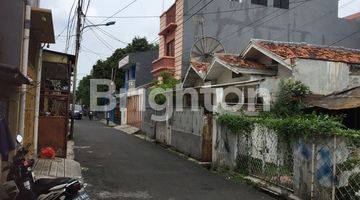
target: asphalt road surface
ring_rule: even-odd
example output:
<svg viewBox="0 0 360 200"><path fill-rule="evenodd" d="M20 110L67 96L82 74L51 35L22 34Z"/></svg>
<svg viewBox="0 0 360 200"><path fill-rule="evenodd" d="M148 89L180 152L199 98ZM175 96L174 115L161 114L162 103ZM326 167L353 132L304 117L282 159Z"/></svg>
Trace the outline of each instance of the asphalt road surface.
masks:
<svg viewBox="0 0 360 200"><path fill-rule="evenodd" d="M214 173L154 144L105 126L98 121L91 121L84 119L80 121L76 121L75 130L75 159L82 165L82 171L85 181L88 185L87 190L93 199L143 199L166 200L231 200L235 199L240 200L269 200L273 198L245 184L234 183L226 179L222 176Z"/></svg>

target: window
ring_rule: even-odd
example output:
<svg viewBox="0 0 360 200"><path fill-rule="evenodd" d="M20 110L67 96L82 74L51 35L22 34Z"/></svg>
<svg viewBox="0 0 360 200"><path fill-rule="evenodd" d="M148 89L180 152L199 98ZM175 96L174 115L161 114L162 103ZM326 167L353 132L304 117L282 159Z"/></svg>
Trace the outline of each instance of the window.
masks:
<svg viewBox="0 0 360 200"><path fill-rule="evenodd" d="M360 75L360 65L350 65L350 75Z"/></svg>
<svg viewBox="0 0 360 200"><path fill-rule="evenodd" d="M233 71L232 74L232 78L236 78L243 77L243 74L239 73L239 74L234 73Z"/></svg>
<svg viewBox="0 0 360 200"><path fill-rule="evenodd" d="M252 5L253 4L257 4L260 5L267 6L267 0L251 0Z"/></svg>
<svg viewBox="0 0 360 200"><path fill-rule="evenodd" d="M274 7L282 8L285 9L289 9L289 0L274 0Z"/></svg>
<svg viewBox="0 0 360 200"><path fill-rule="evenodd" d="M166 44L166 56L169 56L174 57L175 55L175 40L174 40L170 41L170 42Z"/></svg>

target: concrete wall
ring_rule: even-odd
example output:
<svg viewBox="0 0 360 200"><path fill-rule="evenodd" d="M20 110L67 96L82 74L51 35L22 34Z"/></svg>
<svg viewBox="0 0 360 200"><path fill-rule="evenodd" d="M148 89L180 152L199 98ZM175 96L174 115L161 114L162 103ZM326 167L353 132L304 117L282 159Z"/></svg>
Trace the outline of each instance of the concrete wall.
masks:
<svg viewBox="0 0 360 200"><path fill-rule="evenodd" d="M311 91L315 94L327 95L332 93L342 91L347 88L356 83L357 82L352 81L352 84L350 78L349 74L350 72L348 64L342 63L325 61L313 60L297 59L296 64L293 70L293 75L295 79L299 80L306 85L309 86ZM351 78L354 79L355 75Z"/></svg>
<svg viewBox="0 0 360 200"><path fill-rule="evenodd" d="M183 153L199 160L203 159L202 158L202 145L204 125L204 114L203 110L193 111L189 108L184 108L184 111L176 111L175 110L170 122L171 128L170 126L171 132L171 145Z"/></svg>
<svg viewBox="0 0 360 200"><path fill-rule="evenodd" d="M9 128L12 134L13 138L15 138L18 131L19 110L19 93L17 92L13 92L18 90L18 87L2 82L0 78L0 83L1 99L8 102L8 116L6 120L7 120L9 124ZM0 184L6 180L6 173L4 173L0 170ZM6 162L2 162L0 158L0 169L5 166L7 165Z"/></svg>
<svg viewBox="0 0 360 200"><path fill-rule="evenodd" d="M246 81L251 79L252 77L249 75L245 75L242 77L233 78L232 75L232 71L231 71L226 68L225 67L221 75L219 75L216 81L216 84L221 84L237 82L242 81Z"/></svg>
<svg viewBox="0 0 360 200"><path fill-rule="evenodd" d="M13 66L15 68L20 68L21 58L22 41L23 23L23 19L24 5L23 1L5 0L1 0L0 3L0 58L0 62Z"/></svg>
<svg viewBox="0 0 360 200"><path fill-rule="evenodd" d="M238 53L244 49L251 38L267 39L274 40L305 42L324 45L329 45L360 29L360 21L350 21L343 19L339 19L337 14L338 6L338 0L320 0L297 3L292 3L289 10L276 8L272 7L274 0L268 0L268 6L253 5L250 0L242 0L242 2L233 1L215 0L207 6L200 12L189 20L184 25L183 62L183 77L188 67L190 50L196 39L202 36L202 30L199 21L204 20L204 35L216 38L224 44L225 48L228 53ZM184 22L194 13L200 9L209 1L204 0L194 7L198 0L184 0ZM354 48L360 48L360 32L350 37L336 44L336 45ZM296 0L290 0L290 2L300 2ZM229 11L220 13L217 11Z"/></svg>
<svg viewBox="0 0 360 200"><path fill-rule="evenodd" d="M147 51L145 52L138 52L129 54L130 60L131 63L135 63L136 65L135 77L136 81L135 83L137 88L138 87L147 84L151 83L153 81L153 77L151 73L152 67L152 62L158 58L159 51Z"/></svg>
<svg viewBox="0 0 360 200"><path fill-rule="evenodd" d="M249 137L249 141L247 141L245 136L237 134L232 132L225 126L218 123L214 123L217 131L213 132L215 139L213 142L213 165L217 167L225 166L233 169L239 167L236 159L240 156L249 156L254 159L262 160L266 163L280 164L281 166L284 162L284 155L279 151L277 135L273 132L259 126L255 126L255 129L251 133Z"/></svg>
<svg viewBox="0 0 360 200"><path fill-rule="evenodd" d="M170 128L167 121L162 121L164 122L154 122L155 124L155 137L156 141L160 142L167 145L171 145L171 137Z"/></svg>

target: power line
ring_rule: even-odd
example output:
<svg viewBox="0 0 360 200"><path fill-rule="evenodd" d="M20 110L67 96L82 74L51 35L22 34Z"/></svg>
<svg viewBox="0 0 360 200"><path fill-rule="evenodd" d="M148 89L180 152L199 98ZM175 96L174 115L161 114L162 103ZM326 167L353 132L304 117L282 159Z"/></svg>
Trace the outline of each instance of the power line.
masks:
<svg viewBox="0 0 360 200"><path fill-rule="evenodd" d="M89 48L85 47L87 46L82 45L82 48L86 50L87 51L82 50L83 52L87 52L100 56L101 56L103 55L99 53L94 51Z"/></svg>
<svg viewBox="0 0 360 200"><path fill-rule="evenodd" d="M63 29L58 35L57 38L61 36L65 31L69 25L72 12L73 9L75 5L76 1L77 0L74 0L69 13L68 17L67 24Z"/></svg>
<svg viewBox="0 0 360 200"><path fill-rule="evenodd" d="M119 10L109 17L105 19L100 23L102 23L115 16L126 9L137 1L138 0L134 0L128 4L124 7Z"/></svg>
<svg viewBox="0 0 360 200"><path fill-rule="evenodd" d="M332 12L337 12L338 10L339 9L349 5L357 1L358 0L354 0L350 1L342 5L335 9L331 10L320 17L316 18L318 19L313 19L308 22L303 24L299 26L294 28L294 29L298 29L303 27L309 24L313 24L320 19L321 19L329 15L330 14L334 13ZM277 40L281 38L284 35L279 35L281 36L277 37L274 39L272 40ZM293 33L296 31L296 30L292 31L290 32Z"/></svg>
<svg viewBox="0 0 360 200"><path fill-rule="evenodd" d="M129 43L121 40L116 37L110 33L106 31L100 27L98 26L93 27L96 28L105 35L112 39L117 41L126 45L130 44ZM85 20L92 25L96 25L88 19Z"/></svg>
<svg viewBox="0 0 360 200"><path fill-rule="evenodd" d="M215 0L211 0L203 6L197 11L190 16L190 17L186 19L183 23L184 24L194 16L202 10L206 8L209 4L213 2Z"/></svg>
<svg viewBox="0 0 360 200"><path fill-rule="evenodd" d="M118 19L139 19L154 18L158 18L161 16L152 15L154 16L149 15L151 16L113 16L115 17L107 16L86 16L89 18L104 18L111 19L109 18Z"/></svg>
<svg viewBox="0 0 360 200"><path fill-rule="evenodd" d="M91 0L88 0L87 6L84 14L86 16L89 9L90 4Z"/></svg>
<svg viewBox="0 0 360 200"><path fill-rule="evenodd" d="M279 10L274 10L276 11L272 12L269 14L262 17L261 17L253 22L250 23L246 25L241 27L237 30L227 35L223 38L221 38L225 41L229 41L228 40L233 38L234 37L230 37L243 29L247 27L251 27L250 28L248 31L244 31L247 32L253 29L257 26L264 24L272 20L285 14L286 13L299 7L310 1L314 1L312 0L304 0L306 1L302 1L300 4L293 7L280 14L270 18L267 20L262 22L262 23L255 25L255 24L268 17L274 14L278 13ZM298 1L297 3L299 3Z"/></svg>
<svg viewBox="0 0 360 200"><path fill-rule="evenodd" d="M360 30L356 31L348 35L341 39L334 42L329 45L330 46L331 46L338 43L343 41L353 36L358 33L360 33Z"/></svg>
<svg viewBox="0 0 360 200"><path fill-rule="evenodd" d="M201 0L200 0L192 6L186 13L187 14L188 13L201 2L203 1Z"/></svg>
<svg viewBox="0 0 360 200"><path fill-rule="evenodd" d="M111 51L113 51L114 48L111 46L112 45L108 43L99 36L96 32L97 31L94 31L92 27L89 27L93 34L97 39L99 42L100 42L107 48Z"/></svg>

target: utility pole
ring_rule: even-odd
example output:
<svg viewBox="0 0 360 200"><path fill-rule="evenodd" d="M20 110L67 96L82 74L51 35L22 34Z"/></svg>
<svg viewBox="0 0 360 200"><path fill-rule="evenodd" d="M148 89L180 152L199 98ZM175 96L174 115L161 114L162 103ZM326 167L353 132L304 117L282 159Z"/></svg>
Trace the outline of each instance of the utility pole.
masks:
<svg viewBox="0 0 360 200"><path fill-rule="evenodd" d="M25 12L23 28L24 27L23 33L22 54L22 64L21 71L23 75L27 76L28 68L29 47L30 29L31 23L31 7L32 1L30 0L25 0ZM26 84L22 84L21 86L20 99L20 106L19 127L19 132L24 138L25 132L25 118L26 110L25 112L26 106L26 96L27 88Z"/></svg>
<svg viewBox="0 0 360 200"><path fill-rule="evenodd" d="M81 38L82 22L82 17L83 15L82 10L83 0L78 0L77 13L77 22L76 33L75 52L75 63L73 71L73 82L72 101L72 106L71 110L72 114L71 120L70 135L70 139L73 139L74 137L74 116L75 112L76 96L77 76L77 72L78 62L80 47Z"/></svg>

